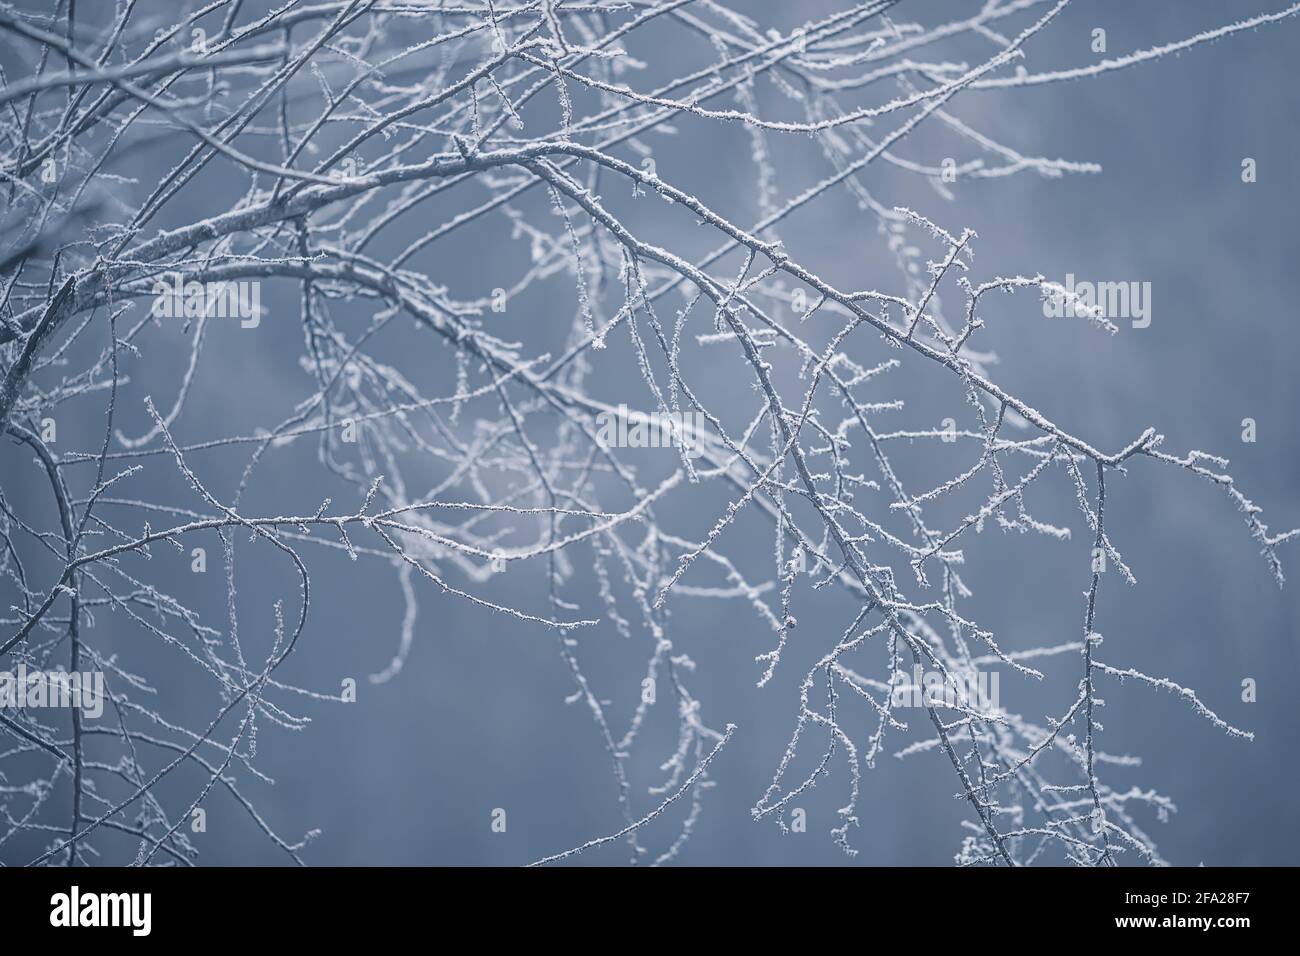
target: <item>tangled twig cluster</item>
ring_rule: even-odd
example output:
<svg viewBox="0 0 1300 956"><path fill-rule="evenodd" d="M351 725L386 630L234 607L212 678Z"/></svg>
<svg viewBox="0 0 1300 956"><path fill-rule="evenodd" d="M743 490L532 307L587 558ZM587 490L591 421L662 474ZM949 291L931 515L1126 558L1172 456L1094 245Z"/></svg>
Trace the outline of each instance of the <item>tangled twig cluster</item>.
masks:
<svg viewBox="0 0 1300 956"><path fill-rule="evenodd" d="M5 485L33 461L48 485L57 525L0 501L4 665L105 673L108 719L99 725L16 708L0 712L7 742L0 774L0 848L20 834L45 835L36 863L88 864L130 845L135 863L195 861L187 824L213 789L227 790L272 842L301 863L303 843L280 836L241 791L239 778L257 778L256 729L304 726L292 702L340 695L286 686L275 675L311 621L313 551L390 563L408 606L396 656L373 680L394 678L413 643L419 595L473 604L551 634L606 747L626 828L540 862L626 839L634 861L672 861L701 818L710 762L735 731L691 692L692 665L668 614L678 596L743 600L772 635L754 676L767 685L794 634L798 577L847 591L859 608L837 635L798 632L826 649L802 681L796 728L753 817L779 823L798 795L845 766L847 799L833 838L851 854L861 774L907 726L892 702L917 668L939 673L953 693L916 711L929 727L902 752L939 751L971 816L959 863L1162 861L1136 810L1168 811L1167 797L1104 783L1096 737L1099 681L1115 677L1173 691L1226 733L1242 736L1184 686L1099 659L1096 608L1106 567L1133 583L1107 521L1108 476L1147 461L1218 484L1238 507L1280 585L1278 545L1299 533L1273 534L1214 455L1168 453L1154 428L1114 452L1101 451L995 383L976 343L995 293L1070 294L1042 276L974 278L975 235L875 198L870 174L883 165L925 178L1089 175L1091 164L1023 155L949 112L963 90L1043 85L1105 74L1292 16L1300 5L1079 69L1029 73L1018 60L1069 0L992 0L957 19L912 23L911 2L866 0L782 34L715 0L342 0L185 4L119 0L110 11L58 0L35 11L0 5L0 134L5 211L0 261L0 401ZM1025 493L1054 478L1069 483L1089 532L1086 610L1076 640L1015 652L961 612L963 544L985 526L1066 539L1070 532L1033 516ZM186 410L221 290L253 283L294 288L309 389L257 433L186 442ZM781 243L782 224L795 213L848 196L876 228L898 267L902 292L836 287ZM652 137L699 125L736 126L749 138L758 199L754 217L740 221L658 174ZM609 703L583 672L581 635L605 627L635 642L645 685L670 687L679 739L648 799L636 793L625 767L657 697ZM103 609L208 678L218 697L208 725L189 730L146 703L152 689L130 661L97 648L95 615ZM274 639L257 653L240 634L236 560L245 540L276 550L301 578L294 608L275 607ZM356 488L357 508L314 500L283 514L254 514L243 502L275 456L314 441L321 472ZM1078 693L1044 723L965 693L989 666L1038 679L1034 658L1078 655ZM201 531L220 536L228 619L207 621L188 596L151 585L142 561L157 546L186 550ZM907 362L940 370L968 397L967 427L886 429L880 418L901 405L876 393ZM437 257L483 222L504 218L530 259L489 294L465 298ZM168 402L147 401L148 431L125 435L119 405L154 338L188 336L189 359ZM705 425L677 444L673 468L647 485L643 453L610 445L599 424L616 413L643 427L695 415ZM558 287L573 305L561 339L535 352L493 330L504 305ZM455 388L444 388L380 358L378 344L414 322L418 349L444 352L455 362ZM686 366L693 350L754 388L743 416L717 407ZM941 125L974 155L945 169L899 152L919 124ZM540 608L488 599L482 586L502 568L540 570L549 596ZM722 488L731 500L704 535L672 530L674 500ZM776 137L812 142L826 171L792 191L777 171ZM905 488L893 458L922 443L957 462L928 488ZM644 382L606 402L590 387L602 358L627 348ZM773 557L759 580L727 543L739 521L767 523ZM714 246L701 256L647 238L664 214L709 232ZM46 420L104 420L96 448L64 451L45 436ZM142 150L168 155L169 168L137 203L123 186ZM652 851L640 834L681 797L690 804L676 840ZM189 501L166 504L131 492L160 468L184 479ZM216 453L245 456L238 486L219 495L204 472ZM166 806L157 784L180 770L199 772L186 803ZM578 565L593 568L599 596L593 610L565 595ZM202 194L210 169L243 178L236 203ZM935 56L960 37L988 51L974 64ZM954 523L931 517L938 505L969 494L975 503ZM861 706L876 728L857 740L841 715ZM429 214L438 224L406 243L391 238ZM163 319L156 305L180 282L177 315ZM958 322L945 317L940 300L964 302ZM820 756L806 775L792 770L811 749Z"/></svg>

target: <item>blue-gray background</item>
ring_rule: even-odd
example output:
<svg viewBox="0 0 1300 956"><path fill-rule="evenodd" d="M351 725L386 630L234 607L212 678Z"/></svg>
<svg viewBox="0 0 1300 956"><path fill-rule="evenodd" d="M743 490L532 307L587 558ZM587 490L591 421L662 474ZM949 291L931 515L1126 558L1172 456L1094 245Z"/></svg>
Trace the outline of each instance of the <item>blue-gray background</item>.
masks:
<svg viewBox="0 0 1300 956"><path fill-rule="evenodd" d="M1293 20L1098 79L1020 90L963 92L951 105L956 116L1027 154L1101 163L1102 174L1050 180L1034 174L957 183L950 203L919 178L876 164L865 180L883 203L913 206L951 229L976 229L975 277L1037 273L1153 283L1153 325L1108 337L1078 323L1046 320L1032 295L987 300L981 346L999 353L996 380L1099 448L1115 449L1154 424L1175 453L1194 447L1220 453L1276 531L1300 523L1297 483L1297 219L1300 20ZM334 690L342 674L359 677L361 699L352 706L306 704L314 724L299 734L264 726L258 737L259 764L276 784L244 783L267 820L289 839L320 828L304 857L316 864L523 863L621 827L607 756L585 707L563 704L573 685L552 636L423 588L415 645L403 673L379 688L364 681L393 656L403 609L388 567L328 555L312 560L316 604L301 647L281 675L306 687ZM1170 695L1134 685L1104 687L1102 747L1143 757L1140 770L1110 769L1112 785L1156 787L1180 807L1167 824L1139 815L1174 864L1300 863L1297 814L1300 548L1282 551L1296 583L1279 591L1228 497L1188 474L1142 462L1109 484L1108 526L1140 585L1104 580L1098 623L1105 660L1189 684L1226 719L1257 733L1253 743L1227 738ZM773 637L741 602L679 602L670 636L699 665L690 682L712 727L734 722L740 730L717 761L702 821L679 859L686 864L846 863L826 834L845 798L843 765L804 800L810 832L785 836L748 813L767 784L793 725L798 680L844 625L847 605L803 590L795 640L776 681L757 691L755 658ZM985 531L966 577L977 594L966 610L1014 649L1078 639L1088 548L1069 489L1060 483L1036 502L1038 517L1070 524L1076 536L1067 544ZM271 311L255 342L235 326L215 328L179 436L185 442L277 422L307 387L291 283L263 289ZM935 754L901 761L887 755L864 778L855 864L946 864L961 839L963 813L946 760ZM1279 3L1077 1L1028 46L1030 71L1091 62L1091 29L1105 27L1111 55L1182 37ZM789 252L844 287L896 286L873 219L848 201L820 201L781 230ZM743 131L720 132L711 144L700 126L689 140L654 139L659 174L745 222L758 218ZM583 637L580 651L619 722L633 703L647 639L631 651L607 625ZM229 798L208 800L208 833L193 836L207 863L285 863ZM267 509L309 511L338 485L318 482L310 448L262 468L253 500ZM186 356L183 338L155 336L122 401L129 435L142 432L141 396L169 405ZM487 243L500 225L446 243L420 265L464 297L498 285ZM496 318L502 335L556 351L572 312L572 290L556 284L554 307L514 308ZM186 558L156 549L150 578L221 620L222 585L213 538L206 596L198 593ZM1052 693L1026 690L1004 673L1003 700L1038 721L1065 708L1078 675L1072 654L1045 665ZM270 601L296 598L286 569L256 573L251 559L239 581L244 634L268 627ZM938 380L909 360L899 376L919 376L891 425L929 428L961 408L960 397L925 388ZM644 402L625 339L597 358L592 387L604 398ZM775 144L783 199L826 173L805 142ZM665 523L687 535L710 525L725 500L716 494L676 496ZM483 592L534 610L543 607L539 568L513 568ZM673 739L657 730L629 764L639 810ZM785 31L834 7L833 3L741 4L743 11ZM0 467L6 493L41 501L43 490L25 455L6 447ZM896 151L929 162L970 151L929 125ZM93 403L60 424L63 448L92 448L103 424ZM94 639L124 654L152 649L151 640L102 612ZM449 392L448 363L406 354L403 367L429 395ZM205 482L228 496L246 459L241 455L196 460ZM977 10L979 3L905 3L897 15L930 22ZM156 674L162 711L184 711L189 679ZM207 178L216 193L175 205L175 222L210 213L225 171ZM731 551L771 551L756 523L733 531ZM166 165L146 152L132 161L143 197ZM172 800L189 800L202 781L190 772L167 783ZM674 225L683 248L702 251L700 229L679 216ZM664 44L665 70L710 54ZM175 493L174 470L155 459L150 480ZM623 862L622 843L582 857L585 862ZM988 56L988 45L944 50L947 60ZM408 225L407 239L445 218L436 211ZM494 807L508 810L507 833L489 831ZM1240 181L1242 158L1257 160L1258 183ZM1240 701L1242 679L1258 681L1258 703ZM1244 417L1258 422L1258 442L1240 442ZM596 608L583 577L569 598ZM672 838L668 826L646 832L656 849ZM746 393L749 381L738 364L731 387ZM888 357L874 339L857 355Z"/></svg>

